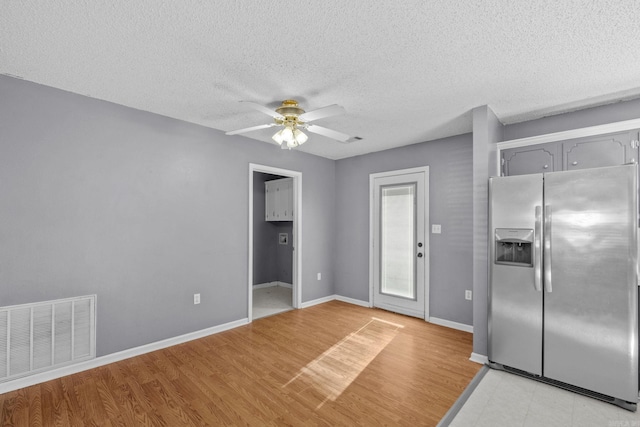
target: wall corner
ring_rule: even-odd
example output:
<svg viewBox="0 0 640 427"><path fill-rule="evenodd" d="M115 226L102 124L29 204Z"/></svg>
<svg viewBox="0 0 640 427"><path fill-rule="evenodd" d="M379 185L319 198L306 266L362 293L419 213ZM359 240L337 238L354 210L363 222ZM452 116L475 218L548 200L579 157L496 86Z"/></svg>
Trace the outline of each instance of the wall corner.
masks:
<svg viewBox="0 0 640 427"><path fill-rule="evenodd" d="M497 147L496 143L502 140L503 130L503 125L489 106L485 105L473 109L472 113L473 121L473 252L473 325L474 329L473 346L473 352L477 354L487 354L488 344L487 304L488 292L488 180L490 176L494 176L500 174L497 162Z"/></svg>

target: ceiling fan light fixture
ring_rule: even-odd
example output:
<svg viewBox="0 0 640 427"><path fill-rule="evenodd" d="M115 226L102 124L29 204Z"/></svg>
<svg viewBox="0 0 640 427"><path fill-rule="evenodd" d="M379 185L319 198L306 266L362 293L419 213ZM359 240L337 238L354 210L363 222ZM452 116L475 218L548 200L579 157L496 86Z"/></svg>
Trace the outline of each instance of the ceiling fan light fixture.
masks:
<svg viewBox="0 0 640 427"><path fill-rule="evenodd" d="M282 134L283 130L281 130L277 132L272 136L273 141L277 143L278 145L282 145L284 138Z"/></svg>
<svg viewBox="0 0 640 427"><path fill-rule="evenodd" d="M287 124L283 129L277 132L271 138L283 148L287 148L289 149L297 147L303 144L308 140L308 136L297 128L295 125L291 126Z"/></svg>
<svg viewBox="0 0 640 427"><path fill-rule="evenodd" d="M284 129L280 131L281 135L282 135L283 141L288 143L294 139L294 136L292 128L286 125Z"/></svg>
<svg viewBox="0 0 640 427"><path fill-rule="evenodd" d="M293 132L293 136L298 145L302 145L303 144L308 140L308 136L304 133L298 129L296 128Z"/></svg>

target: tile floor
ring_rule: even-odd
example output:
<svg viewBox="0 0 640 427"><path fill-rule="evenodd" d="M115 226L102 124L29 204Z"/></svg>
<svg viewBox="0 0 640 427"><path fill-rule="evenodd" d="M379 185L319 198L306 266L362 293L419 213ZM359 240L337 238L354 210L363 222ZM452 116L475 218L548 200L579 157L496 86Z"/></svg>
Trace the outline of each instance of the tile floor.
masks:
<svg viewBox="0 0 640 427"><path fill-rule="evenodd" d="M583 427L640 427L640 412L634 413L600 401L506 372L490 369L481 381L449 425L453 427L499 427L503 426L542 427L568 426Z"/></svg>
<svg viewBox="0 0 640 427"><path fill-rule="evenodd" d="M292 289L284 286L271 286L269 287L263 287L253 290L253 311L252 315L254 320L260 318L287 311L292 309Z"/></svg>

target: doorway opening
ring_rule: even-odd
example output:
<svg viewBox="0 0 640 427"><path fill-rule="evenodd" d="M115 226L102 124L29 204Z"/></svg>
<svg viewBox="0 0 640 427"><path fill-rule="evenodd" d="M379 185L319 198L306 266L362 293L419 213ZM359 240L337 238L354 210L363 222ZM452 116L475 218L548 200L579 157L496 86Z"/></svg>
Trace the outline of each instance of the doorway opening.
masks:
<svg viewBox="0 0 640 427"><path fill-rule="evenodd" d="M300 246L301 224L301 182L302 174L299 172L250 163L249 178L249 206L248 317L249 321L259 318L300 307L301 301L300 276L301 250Z"/></svg>

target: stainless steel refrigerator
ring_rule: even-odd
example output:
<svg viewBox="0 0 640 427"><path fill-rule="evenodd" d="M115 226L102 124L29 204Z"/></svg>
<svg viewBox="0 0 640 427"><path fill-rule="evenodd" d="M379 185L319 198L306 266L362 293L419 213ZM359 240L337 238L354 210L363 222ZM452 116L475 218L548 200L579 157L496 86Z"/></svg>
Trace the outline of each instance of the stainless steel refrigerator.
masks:
<svg viewBox="0 0 640 427"><path fill-rule="evenodd" d="M490 178L490 216L489 361L492 366L509 370L581 392L635 410L638 399L638 212L637 165L622 166L506 177Z"/></svg>

